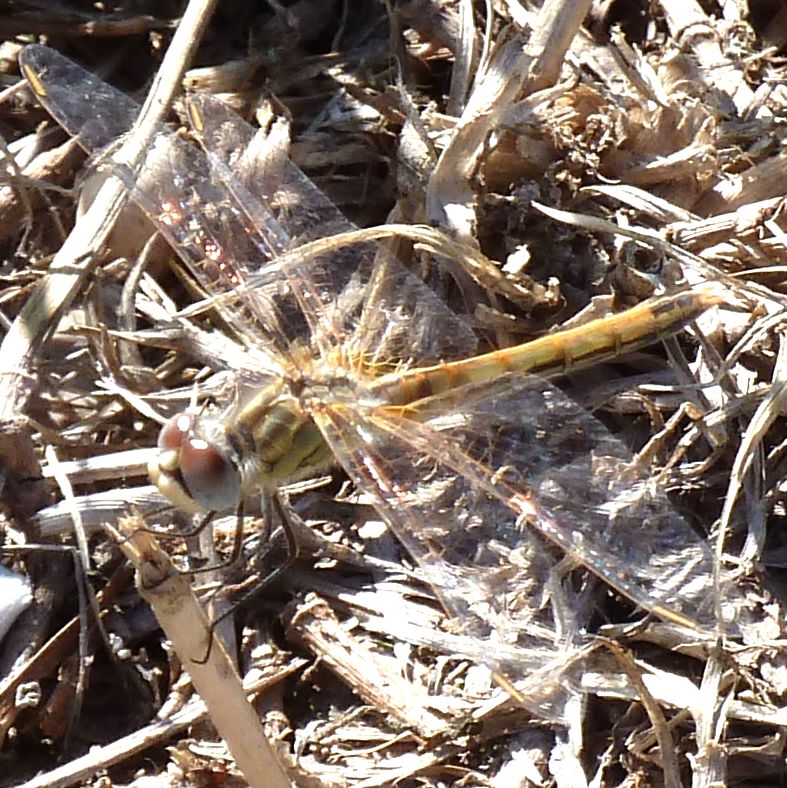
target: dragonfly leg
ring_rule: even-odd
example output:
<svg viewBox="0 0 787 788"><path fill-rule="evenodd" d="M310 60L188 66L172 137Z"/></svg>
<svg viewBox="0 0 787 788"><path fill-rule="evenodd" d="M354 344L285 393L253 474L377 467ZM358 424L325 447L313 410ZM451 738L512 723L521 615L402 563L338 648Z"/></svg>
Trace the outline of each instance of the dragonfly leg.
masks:
<svg viewBox="0 0 787 788"><path fill-rule="evenodd" d="M150 528L146 527L141 529L145 532L151 533L158 538L169 539L181 538L186 539L199 535L209 523L215 518L215 512L209 512L201 517L197 525L187 529L180 529L176 531L166 531L159 528ZM173 508L168 506L167 509L156 510L151 514L154 515Z"/></svg>
<svg viewBox="0 0 787 788"><path fill-rule="evenodd" d="M239 560L242 547L243 523L244 512L242 501L236 511L236 525L233 537L233 544L230 558L225 561L218 562L195 568L191 567L186 570L177 570L182 574L200 574L227 568L236 564ZM209 512L202 517L195 527L188 529L181 529L174 532L164 531L157 528L145 528L144 530L153 534L158 538L166 538L170 539L179 538L186 539L197 536L215 519L216 512Z"/></svg>
<svg viewBox="0 0 787 788"><path fill-rule="evenodd" d="M281 562L260 579L251 579L251 586L237 600L210 623L208 645L205 653L202 658L192 660L198 664L204 664L209 659L213 644L215 630L222 621L244 607L266 589L294 563L301 551L290 518L278 495L274 493L271 497L270 501L277 514L286 542L286 556ZM267 553L271 551L269 540L272 518L268 517L262 532L268 545ZM238 546L238 555L227 563L232 563L239 557L240 549L240 540L236 539ZM247 586L248 580L239 587Z"/></svg>

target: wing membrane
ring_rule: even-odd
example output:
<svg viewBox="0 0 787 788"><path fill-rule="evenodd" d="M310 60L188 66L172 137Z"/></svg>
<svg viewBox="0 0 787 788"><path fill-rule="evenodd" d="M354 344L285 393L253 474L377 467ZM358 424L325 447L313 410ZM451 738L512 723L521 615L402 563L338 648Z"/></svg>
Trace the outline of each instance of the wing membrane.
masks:
<svg viewBox="0 0 787 788"><path fill-rule="evenodd" d="M330 359L335 348L342 347L344 354L388 365L403 361L424 364L471 354L477 345L474 336L420 280L411 274L380 244L368 242L315 255L287 266L284 271L311 333L313 353ZM200 140L213 164L213 170L258 225L263 225L270 214L288 232L293 247L356 229L330 200L287 158L279 129L275 125L269 134L254 129L220 100L205 93L189 96L190 117L196 118Z"/></svg>
<svg viewBox="0 0 787 788"><path fill-rule="evenodd" d="M216 306L246 344L265 344L284 360L293 346L311 345L321 356L335 360L337 347L363 358L371 349L391 365L408 358L426 362L467 354L476 344L471 331L445 308L432 292L385 254L388 273L381 288L376 266L379 249L376 244L367 244L305 260L291 259L278 265L277 259L303 242L353 228L340 212L274 145L270 145L236 114L214 98L194 96L192 102L208 156L161 126L139 173L109 162L103 165L123 181L133 199L167 239L208 293L216 297ZM49 112L91 152L100 151L125 134L140 110L136 102L47 47L28 46L20 57ZM355 330L370 312L376 319L365 323L362 335ZM255 192L259 180L263 193Z"/></svg>
<svg viewBox="0 0 787 788"><path fill-rule="evenodd" d="M519 632L535 613L527 600L540 598L546 587L542 540L532 541L531 527L644 609L692 627L712 630L715 624L713 556L707 544L674 509L665 494L630 465L628 451L606 428L546 381L505 375L494 381L458 389L431 404L436 414L421 421L403 418L390 408L353 409L344 404L320 410L316 417L333 449L355 482L370 496L436 586L442 588L447 608L483 635ZM477 603L485 612L473 612ZM733 592L725 578L725 591Z"/></svg>

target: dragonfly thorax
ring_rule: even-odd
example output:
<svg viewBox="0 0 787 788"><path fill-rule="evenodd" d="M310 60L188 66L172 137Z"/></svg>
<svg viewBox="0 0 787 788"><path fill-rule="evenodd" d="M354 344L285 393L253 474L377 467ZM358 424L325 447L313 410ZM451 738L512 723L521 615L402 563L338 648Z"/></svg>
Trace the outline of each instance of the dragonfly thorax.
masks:
<svg viewBox="0 0 787 788"><path fill-rule="evenodd" d="M148 468L151 480L171 503L185 511L193 513L236 509L245 493L258 489L271 489L303 478L330 464L331 454L319 429L292 394L278 386L265 387L244 404L222 414L184 412L170 419L161 430L158 441L159 452L150 462Z"/></svg>

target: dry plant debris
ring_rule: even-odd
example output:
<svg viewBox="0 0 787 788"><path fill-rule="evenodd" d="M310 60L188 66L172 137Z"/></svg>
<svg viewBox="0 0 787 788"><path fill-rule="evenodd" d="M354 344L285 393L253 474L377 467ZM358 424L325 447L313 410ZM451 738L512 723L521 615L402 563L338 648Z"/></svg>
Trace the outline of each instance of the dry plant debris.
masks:
<svg viewBox="0 0 787 788"><path fill-rule="evenodd" d="M720 549L754 615L739 635L717 644L648 617L566 560L560 579L588 609L562 612L592 624L569 672L568 701L557 723L517 704L468 655L475 646L452 625L374 510L338 470L288 489L301 549L300 560L255 602L217 626L280 764L296 785L469 785L776 784L785 779L787 664L782 652L785 493L784 237L787 17L776 3L718 2L473 2L466 0L305 0L261 6L229 0L217 8L193 56L185 85L219 94L240 113L264 124L283 114L292 122L292 158L362 230L353 238L323 238L324 249L380 237L471 326L487 349L518 344L552 329L618 310L680 283L721 282L730 300L698 320L690 335L567 377L564 388L620 435L693 526ZM76 199L91 164L42 111L22 83L16 59L23 45L40 39L138 98L157 71L185 9L175 2L41 9L23 1L1 19L0 315L4 337L0 360L0 448L6 565L31 579L34 600L1 643L0 720L7 785L116 784L150 776L159 784L243 784L233 739L194 694L193 658L168 641L132 584L132 573L104 528L144 513L155 522L160 503L144 471L158 433L157 415L181 408L193 383L221 395L228 383L203 360L213 357L242 368L230 344L215 344L204 304L182 313L195 327L189 335L168 331L168 317L203 297L133 206L125 208L99 245L74 247L79 271L51 267L73 225ZM228 557L236 520L227 516L188 540L160 542L176 561L201 551L207 566ZM249 582L248 562L198 577L204 593ZM263 519L246 512L244 557L255 554Z"/></svg>

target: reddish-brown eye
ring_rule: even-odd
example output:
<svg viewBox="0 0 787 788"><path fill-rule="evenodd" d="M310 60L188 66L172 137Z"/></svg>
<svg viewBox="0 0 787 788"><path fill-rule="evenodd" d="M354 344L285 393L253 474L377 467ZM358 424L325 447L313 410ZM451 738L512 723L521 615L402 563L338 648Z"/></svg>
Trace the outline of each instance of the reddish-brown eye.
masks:
<svg viewBox="0 0 787 788"><path fill-rule="evenodd" d="M163 450L176 450L180 449L193 433L194 415L186 413L181 413L168 420L162 428L159 434L158 441L158 447Z"/></svg>
<svg viewBox="0 0 787 788"><path fill-rule="evenodd" d="M182 478L194 500L207 509L217 511L237 506L240 495L239 473L236 467L214 446L199 438L192 438L180 447L180 470Z"/></svg>
<svg viewBox="0 0 787 788"><path fill-rule="evenodd" d="M235 507L239 504L241 483L238 468L227 458L223 452L197 434L197 420L194 414L182 413L166 422L159 435L158 444L161 451L158 462L159 474L184 493L186 497L205 510L219 511Z"/></svg>

